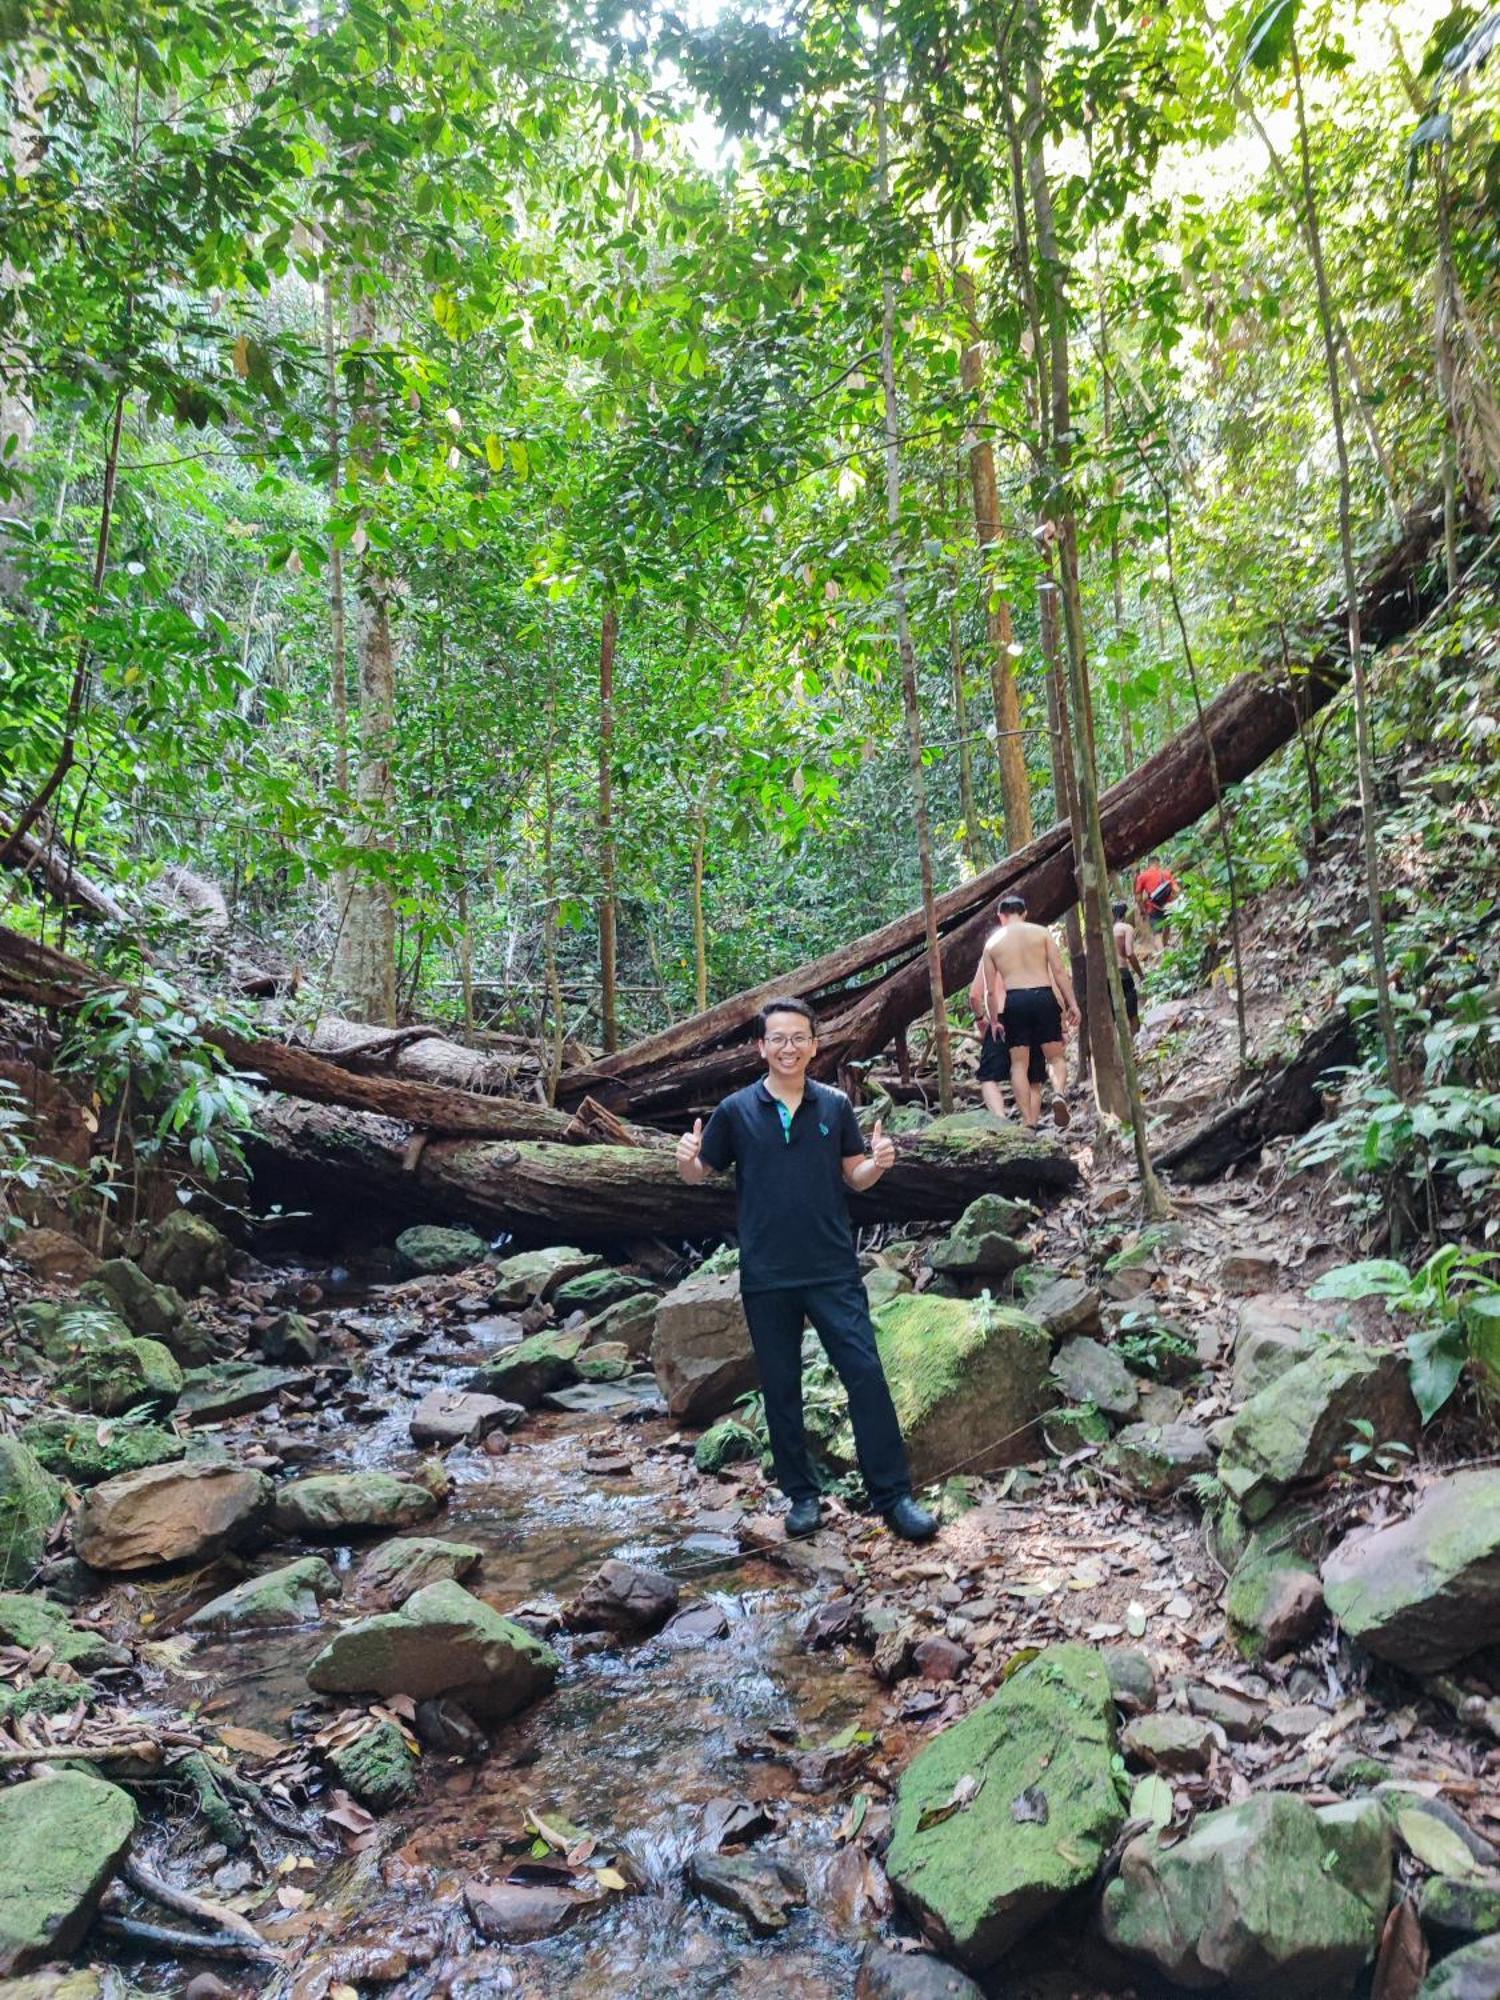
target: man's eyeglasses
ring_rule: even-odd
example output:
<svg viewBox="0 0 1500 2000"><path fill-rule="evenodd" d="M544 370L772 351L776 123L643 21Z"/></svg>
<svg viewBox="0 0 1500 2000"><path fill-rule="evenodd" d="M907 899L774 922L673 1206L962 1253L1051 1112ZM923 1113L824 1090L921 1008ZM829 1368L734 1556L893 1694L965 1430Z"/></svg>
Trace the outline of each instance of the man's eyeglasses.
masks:
<svg viewBox="0 0 1500 2000"><path fill-rule="evenodd" d="M769 1035L764 1038L766 1048L775 1051L781 1051L790 1049L799 1050L811 1047L814 1039L811 1034L785 1034Z"/></svg>

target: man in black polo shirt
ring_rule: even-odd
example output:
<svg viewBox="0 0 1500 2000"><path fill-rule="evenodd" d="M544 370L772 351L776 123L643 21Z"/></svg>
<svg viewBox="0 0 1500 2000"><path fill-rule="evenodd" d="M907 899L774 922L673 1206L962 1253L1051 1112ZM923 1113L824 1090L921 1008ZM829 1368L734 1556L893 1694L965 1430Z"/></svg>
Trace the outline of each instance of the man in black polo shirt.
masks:
<svg viewBox="0 0 1500 2000"><path fill-rule="evenodd" d="M791 1503L786 1529L791 1536L813 1533L819 1524L818 1486L808 1457L803 1418L801 1351L804 1320L810 1320L845 1388L861 1471L873 1505L894 1532L912 1541L925 1541L937 1531L935 1518L912 1499L906 1452L877 1349L859 1270L845 1192L872 1187L895 1160L895 1147L876 1124L869 1155L847 1095L806 1075L817 1044L811 1008L797 998L769 1002L757 1020L766 1077L731 1096L679 1141L676 1158L680 1178L693 1185L734 1165L739 1205L741 1293L759 1369L776 1477Z"/></svg>

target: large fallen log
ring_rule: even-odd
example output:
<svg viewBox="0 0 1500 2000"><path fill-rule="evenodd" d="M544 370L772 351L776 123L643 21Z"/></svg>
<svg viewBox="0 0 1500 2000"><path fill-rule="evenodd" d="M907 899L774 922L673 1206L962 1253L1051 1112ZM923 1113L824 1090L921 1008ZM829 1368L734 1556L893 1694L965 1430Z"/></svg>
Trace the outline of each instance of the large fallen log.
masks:
<svg viewBox="0 0 1500 2000"><path fill-rule="evenodd" d="M1277 1065L1240 1099L1212 1114L1153 1157L1156 1167L1191 1185L1217 1179L1233 1166L1258 1157L1268 1140L1304 1133L1325 1114L1321 1082L1328 1072L1353 1065L1358 1059L1358 1038L1347 1009L1340 1007L1317 1025L1290 1058Z"/></svg>
<svg viewBox="0 0 1500 2000"><path fill-rule="evenodd" d="M566 1103L590 1093L652 1120L681 1119L753 1077L759 1065L749 1028L761 1003L778 993L799 992L818 1008L822 1035L816 1070L825 1076L874 1053L929 1006L921 911L915 911L832 953L779 975L593 1065L563 1074L558 1095ZM1205 720L1222 784L1236 784L1272 757L1344 684L1345 613L1337 607L1309 633L1299 660L1265 666L1240 676L1206 708ZM951 994L968 984L999 895L1022 892L1035 920L1053 922L1077 899L1069 829L1055 825L1033 842L937 901L945 987ZM1123 866L1167 842L1211 809L1215 789L1202 735L1196 721L1102 797L1100 812L1110 866ZM1409 516L1402 539L1367 571L1361 593L1362 626L1368 645L1386 646L1410 630L1443 588L1432 562L1441 534L1441 514L1426 506Z"/></svg>
<svg viewBox="0 0 1500 2000"><path fill-rule="evenodd" d="M699 1240L734 1229L735 1193L729 1176L692 1188L679 1181L671 1151L530 1141L514 1143L435 1139L413 1150L407 1127L391 1120L284 1099L267 1099L258 1109L255 1132L247 1148L259 1191L302 1201L332 1198L347 1206L353 1197L408 1219L438 1217L591 1247L648 1237ZM1074 1184L1078 1170L1060 1144L1013 1128L899 1138L896 1163L871 1192L850 1199L857 1224L953 1220L980 1194L994 1192L1041 1200Z"/></svg>

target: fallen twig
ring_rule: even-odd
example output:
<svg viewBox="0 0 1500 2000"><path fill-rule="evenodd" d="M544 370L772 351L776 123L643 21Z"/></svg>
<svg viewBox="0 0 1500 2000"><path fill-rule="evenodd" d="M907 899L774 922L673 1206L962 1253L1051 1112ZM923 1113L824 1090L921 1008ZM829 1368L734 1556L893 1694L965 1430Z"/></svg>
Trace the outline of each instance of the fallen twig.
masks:
<svg viewBox="0 0 1500 2000"><path fill-rule="evenodd" d="M113 1743L90 1745L45 1745L35 1748L7 1745L0 1748L0 1768L44 1762L55 1762L67 1760L115 1761L125 1758L159 1760L161 1753L161 1745L153 1740L130 1743Z"/></svg>
<svg viewBox="0 0 1500 2000"><path fill-rule="evenodd" d="M132 1856L125 1861L121 1871L124 1879L141 1894L169 1909L242 1938L248 1944L268 1951L273 1950L249 1919L230 1908L181 1888L158 1876L136 1857Z"/></svg>
<svg viewBox="0 0 1500 2000"><path fill-rule="evenodd" d="M165 1955L189 1958L211 1958L237 1961L252 1960L279 1962L283 1954L262 1938L253 1945L246 1939L231 1933L201 1934L149 1923L108 1911L96 1918L96 1929L105 1936Z"/></svg>

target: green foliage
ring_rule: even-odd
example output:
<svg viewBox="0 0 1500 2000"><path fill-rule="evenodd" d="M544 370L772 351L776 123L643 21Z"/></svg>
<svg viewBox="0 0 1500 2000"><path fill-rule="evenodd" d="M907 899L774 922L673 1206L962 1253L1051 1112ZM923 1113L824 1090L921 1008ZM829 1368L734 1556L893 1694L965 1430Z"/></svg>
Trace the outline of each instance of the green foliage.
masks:
<svg viewBox="0 0 1500 2000"><path fill-rule="evenodd" d="M1413 1393L1425 1424L1432 1419L1452 1397L1467 1363L1495 1355L1500 1324L1500 1284L1489 1273L1500 1257L1447 1244L1432 1254L1414 1273L1393 1259L1375 1259L1337 1267L1316 1280L1308 1296L1317 1301L1382 1297L1391 1311L1418 1322L1406 1340Z"/></svg>

